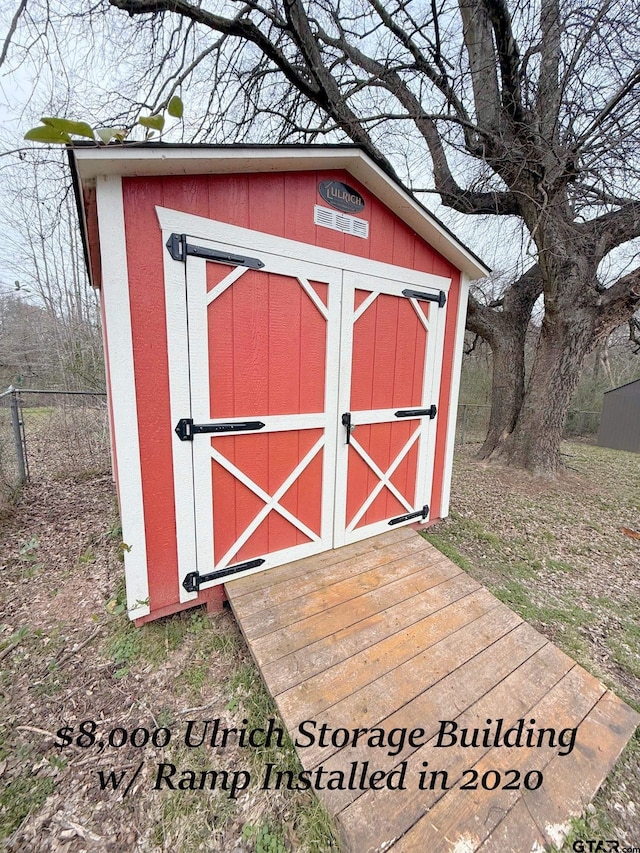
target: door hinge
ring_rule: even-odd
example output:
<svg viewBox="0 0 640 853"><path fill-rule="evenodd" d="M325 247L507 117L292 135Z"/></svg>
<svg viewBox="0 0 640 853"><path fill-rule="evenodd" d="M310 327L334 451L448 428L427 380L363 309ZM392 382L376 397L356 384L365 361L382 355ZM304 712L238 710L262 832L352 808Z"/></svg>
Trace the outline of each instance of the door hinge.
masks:
<svg viewBox="0 0 640 853"><path fill-rule="evenodd" d="M397 524L411 519L420 517L423 519L427 519L429 512L429 505L424 505L422 509L415 512L409 513L389 520L387 524L392 525Z"/></svg>
<svg viewBox="0 0 640 853"><path fill-rule="evenodd" d="M402 418L412 418L425 416L429 416L430 419L434 419L437 412L437 408L433 403L429 408L421 409L415 409L399 410L395 412L395 417Z"/></svg>
<svg viewBox="0 0 640 853"><path fill-rule="evenodd" d="M435 417L438 410L435 406L431 405L428 409L400 409L394 414L398 418L421 418L428 414L432 421Z"/></svg>
<svg viewBox="0 0 640 853"><path fill-rule="evenodd" d="M198 592L202 584L209 582L234 574L256 568L265 563L265 559L260 558L248 561L209 573L205 574L200 574L197 572L191 572L187 574L183 581L182 585L187 592Z"/></svg>
<svg viewBox="0 0 640 853"><path fill-rule="evenodd" d="M437 293L427 293L420 291L406 289L402 291L402 295L408 298L424 301L432 301L438 303L439 307L444 307L446 300L446 293L441 290Z"/></svg>
<svg viewBox="0 0 640 853"><path fill-rule="evenodd" d="M258 421L236 422L208 424L194 424L193 419L189 418L184 418L179 420L175 428L175 432L182 441L193 441L194 434L213 433L219 433L243 431L250 431L262 429L265 425L263 422Z"/></svg>
<svg viewBox="0 0 640 853"><path fill-rule="evenodd" d="M264 263L256 258L228 253L189 243L185 234L172 233L167 241L166 246L172 258L177 261L185 261L187 256L193 256L203 258L214 262L227 264L235 266L244 266L255 269L260 269L264 267Z"/></svg>

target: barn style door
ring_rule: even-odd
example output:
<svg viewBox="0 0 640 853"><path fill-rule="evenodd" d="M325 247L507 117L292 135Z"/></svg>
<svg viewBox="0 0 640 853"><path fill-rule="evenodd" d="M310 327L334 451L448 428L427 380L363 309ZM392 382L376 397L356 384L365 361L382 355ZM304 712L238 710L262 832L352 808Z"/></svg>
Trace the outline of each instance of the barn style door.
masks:
<svg viewBox="0 0 640 853"><path fill-rule="evenodd" d="M164 265L172 412L176 433L173 452L178 551L183 600L196 594L200 587L243 572L267 568L307 556L428 516L444 313L444 292L418 285L421 275L408 272L409 283L347 270L336 265L343 255L314 248L311 262L300 257L299 244L275 240L277 248L299 247L286 255L266 252L257 233L253 248L247 232L225 226L242 239L231 244L171 234L167 242L171 259ZM390 270L387 266L366 261L368 268Z"/></svg>
<svg viewBox="0 0 640 853"><path fill-rule="evenodd" d="M191 417L177 421L178 436L192 445L197 571L186 577L186 588L197 589L201 584L262 566L276 565L332 548L337 402L329 377L338 371L340 271L309 263L262 254L259 259L231 253L233 265L223 262L230 249L199 240L198 250L222 254L221 261L211 262L204 257L186 257L187 311L191 397Z"/></svg>
<svg viewBox="0 0 640 853"><path fill-rule="evenodd" d="M445 292L420 288L373 276L344 272L341 346L340 407L343 429L338 450L334 543L338 546L382 532L390 527L428 518L432 476L432 466L440 371L439 353L442 343Z"/></svg>

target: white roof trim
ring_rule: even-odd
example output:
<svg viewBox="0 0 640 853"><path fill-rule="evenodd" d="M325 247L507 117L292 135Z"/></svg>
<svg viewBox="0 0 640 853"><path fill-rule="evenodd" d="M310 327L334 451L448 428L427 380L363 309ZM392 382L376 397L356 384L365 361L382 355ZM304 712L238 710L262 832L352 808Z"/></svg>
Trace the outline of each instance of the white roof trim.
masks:
<svg viewBox="0 0 640 853"><path fill-rule="evenodd" d="M455 266L473 280L489 275L490 269L445 228L432 214L420 205L361 150L356 147L233 147L179 146L155 147L115 146L72 148L72 156L81 182L88 182L105 175L142 176L268 172L285 172L309 170L338 169L346 170L420 236Z"/></svg>

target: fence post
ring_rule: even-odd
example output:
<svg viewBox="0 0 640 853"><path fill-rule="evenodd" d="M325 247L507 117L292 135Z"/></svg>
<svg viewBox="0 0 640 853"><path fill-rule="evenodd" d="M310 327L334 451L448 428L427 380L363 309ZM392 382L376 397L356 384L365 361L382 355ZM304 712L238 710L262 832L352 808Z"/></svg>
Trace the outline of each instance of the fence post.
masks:
<svg viewBox="0 0 640 853"><path fill-rule="evenodd" d="M22 431L22 421L20 415L17 390L12 386L10 386L10 404L12 427L14 440L16 459L18 470L18 476L20 484L24 484L27 478Z"/></svg>
<svg viewBox="0 0 640 853"><path fill-rule="evenodd" d="M465 436L467 416L467 408L466 404L463 404L462 409L463 409L462 416L461 438L460 442L461 446L465 444Z"/></svg>

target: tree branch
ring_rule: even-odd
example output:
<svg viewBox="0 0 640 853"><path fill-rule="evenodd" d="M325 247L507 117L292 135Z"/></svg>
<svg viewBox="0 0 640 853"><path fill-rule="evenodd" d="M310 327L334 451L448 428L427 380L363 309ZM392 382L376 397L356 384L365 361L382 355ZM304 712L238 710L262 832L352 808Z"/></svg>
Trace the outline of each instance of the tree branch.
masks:
<svg viewBox="0 0 640 853"><path fill-rule="evenodd" d="M486 8L473 0L459 0L459 7L463 24L463 37L469 60L477 121L483 127L495 131L499 128L500 106L500 96L496 71L492 34Z"/></svg>
<svg viewBox="0 0 640 853"><path fill-rule="evenodd" d="M502 105L510 117L517 122L521 122L523 117L519 73L520 59L517 44L514 36L510 14L507 6L504 0L484 0L492 23L501 75L502 91Z"/></svg>
<svg viewBox="0 0 640 853"><path fill-rule="evenodd" d="M536 110L540 118L540 133L543 138L550 141L556 140L557 134L561 92L559 82L559 72L561 52L561 40L562 30L558 0L543 0L540 13L540 26L541 30L540 51L541 55Z"/></svg>
<svg viewBox="0 0 640 853"><path fill-rule="evenodd" d="M605 120L628 94L640 83L640 65L639 63L634 73L628 77L624 84L608 101L589 125L576 139L575 144L576 149L582 147L592 134L600 128Z"/></svg>
<svg viewBox="0 0 640 853"><path fill-rule="evenodd" d="M628 321L640 307L640 267L639 267L616 281L611 287L607 288L601 296L600 303L601 308L596 319L595 336L597 340L610 334L612 330Z"/></svg>
<svg viewBox="0 0 640 853"><path fill-rule="evenodd" d="M341 50L350 61L383 83L387 89L407 111L407 118L412 120L425 140L432 158L435 186L444 205L463 213L478 214L519 215L520 207L516 195L508 191L477 192L459 187L451 172L442 140L434 119L424 113L418 99L395 71L362 52L360 49L342 39L332 38L322 31L322 39L328 44Z"/></svg>
<svg viewBox="0 0 640 853"><path fill-rule="evenodd" d="M20 17L26 8L27 4L27 0L21 0L21 1L12 19L0 53L0 67L2 66L6 59L9 47L12 39L17 27Z"/></svg>
<svg viewBox="0 0 640 853"><path fill-rule="evenodd" d="M235 18L226 18L195 6L183 0L108 0L111 5L127 12L130 16L170 12L187 18L223 34L240 38L253 43L279 68L289 82L314 102L321 94L317 87L313 87L308 79L297 71L272 41L249 19L243 16L247 7L243 8Z"/></svg>
<svg viewBox="0 0 640 853"><path fill-rule="evenodd" d="M402 27L398 25L391 14L386 10L385 5L377 0L369 0L369 2L376 11L387 28L395 35L398 40L411 54L414 60L416 69L424 74L438 89L452 107L459 120L470 127L471 123L469 115L454 90L448 77L439 69L434 68L426 59L423 53ZM437 11L434 11L434 24L437 24ZM439 52L439 36L436 43L436 51Z"/></svg>
<svg viewBox="0 0 640 853"><path fill-rule="evenodd" d="M599 259L603 258L615 248L635 238L640 236L640 201L628 201L617 210L606 213L592 220L578 225L578 229L592 238L595 248L596 255Z"/></svg>

